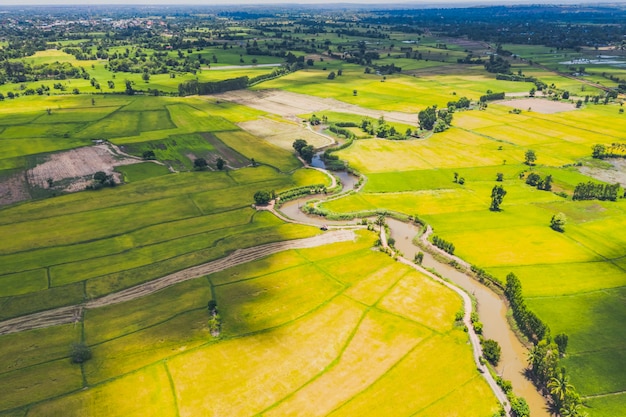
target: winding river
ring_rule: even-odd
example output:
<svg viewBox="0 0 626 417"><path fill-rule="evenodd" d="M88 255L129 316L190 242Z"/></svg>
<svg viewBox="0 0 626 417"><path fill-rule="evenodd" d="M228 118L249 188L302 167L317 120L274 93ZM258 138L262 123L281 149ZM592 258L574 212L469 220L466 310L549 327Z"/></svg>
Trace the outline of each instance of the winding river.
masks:
<svg viewBox="0 0 626 417"><path fill-rule="evenodd" d="M497 368L497 373L503 378L511 381L514 393L527 401L533 417L549 417L546 400L543 396L538 393L531 381L524 377L524 372L526 368L528 351L509 326L507 319L507 306L504 300L497 294L477 281L447 264L437 260L425 252L422 265L435 271L474 297L477 303L477 311L483 326L483 334L485 338L495 340L500 344L502 352L500 362ZM417 226L399 221L392 218L386 218L390 229L391 237L395 239L395 247L404 254L406 259L414 259L415 254L421 250L413 244L413 240L419 231ZM298 222L321 225L340 225L355 224L357 221L333 221L317 216L307 215L299 209L308 200L320 197L306 197L285 203L279 209L284 215ZM342 183L342 193L353 189L359 178L344 172L334 172L335 176L339 177ZM314 160L314 166L324 169L322 160Z"/></svg>

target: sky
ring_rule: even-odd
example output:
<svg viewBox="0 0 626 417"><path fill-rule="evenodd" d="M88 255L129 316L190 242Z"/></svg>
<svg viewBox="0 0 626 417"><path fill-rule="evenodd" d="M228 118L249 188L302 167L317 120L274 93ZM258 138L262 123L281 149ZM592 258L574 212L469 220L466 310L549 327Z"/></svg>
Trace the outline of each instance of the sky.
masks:
<svg viewBox="0 0 626 417"><path fill-rule="evenodd" d="M595 0L411 0L290 0L177 0L64 0L0 0L0 6L19 5L60 5L67 4L94 5L98 4L125 5L187 5L225 5L248 4L340 4L344 3L359 4L382 4L386 5L397 4L417 5L422 7L426 6L449 5L455 4L464 5L489 4L507 5L520 4L552 4L599 3ZM607 0L606 3L624 3L626 0Z"/></svg>

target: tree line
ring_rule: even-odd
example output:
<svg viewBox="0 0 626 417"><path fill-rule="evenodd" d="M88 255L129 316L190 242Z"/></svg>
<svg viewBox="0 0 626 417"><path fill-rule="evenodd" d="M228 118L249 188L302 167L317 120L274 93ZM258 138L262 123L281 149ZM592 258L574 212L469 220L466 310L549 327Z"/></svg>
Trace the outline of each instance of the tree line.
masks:
<svg viewBox="0 0 626 417"><path fill-rule="evenodd" d="M454 254L455 248L454 244L443 239L436 235L432 235L432 243L437 247L452 255Z"/></svg>
<svg viewBox="0 0 626 417"><path fill-rule="evenodd" d="M239 77L220 81L210 82L200 82L196 80L189 81L179 84L178 88L180 96L214 94L234 90L244 89L247 88L249 80L247 76Z"/></svg>
<svg viewBox="0 0 626 417"><path fill-rule="evenodd" d="M580 183L575 187L572 199L575 200L592 200L596 199L602 201L607 200L612 201L616 201L620 190L620 184L601 184L590 182L584 183Z"/></svg>

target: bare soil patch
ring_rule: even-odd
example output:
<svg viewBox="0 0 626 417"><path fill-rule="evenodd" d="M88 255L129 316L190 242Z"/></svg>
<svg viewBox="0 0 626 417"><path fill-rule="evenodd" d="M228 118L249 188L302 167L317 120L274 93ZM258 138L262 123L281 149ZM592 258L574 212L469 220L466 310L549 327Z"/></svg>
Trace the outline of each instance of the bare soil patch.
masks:
<svg viewBox="0 0 626 417"><path fill-rule="evenodd" d="M291 151L293 142L297 139L304 139L313 147L318 148L332 144L333 141L323 135L317 134L306 128L301 124L293 122L281 122L266 118L259 118L259 119L238 124L241 128L256 136L260 137L269 142L284 149Z"/></svg>
<svg viewBox="0 0 626 417"><path fill-rule="evenodd" d="M221 100L233 102L260 110L268 113L272 113L294 121L300 120L299 115L322 111L326 110L361 115L377 119L383 115L387 121L416 125L417 118L416 113L391 112L369 109L339 101L335 99L318 97L302 94L278 90L262 90L258 91L244 90L237 90L215 95L215 97Z"/></svg>
<svg viewBox="0 0 626 417"><path fill-rule="evenodd" d="M498 101L494 103L520 109L533 111L544 114L550 114L575 110L576 108L574 104L537 98L526 98L520 99Z"/></svg>
<svg viewBox="0 0 626 417"><path fill-rule="evenodd" d="M603 168L589 167L584 166L579 168L579 171L583 174L598 180L612 184L619 183L622 187L626 187L626 159L610 159L612 160L605 160L612 165L612 168L604 169Z"/></svg>
<svg viewBox="0 0 626 417"><path fill-rule="evenodd" d="M143 162L141 159L125 154L112 144L107 143L51 154L46 161L27 171L26 176L30 186L45 189L53 189L65 192L73 192L84 190L87 185L91 183L93 175L100 170L114 176L117 182L121 182L121 175L113 171L116 166L132 164Z"/></svg>
<svg viewBox="0 0 626 417"><path fill-rule="evenodd" d="M26 200L30 198L28 190L28 185L24 173L20 172L1 179L0 180L0 206L7 205Z"/></svg>

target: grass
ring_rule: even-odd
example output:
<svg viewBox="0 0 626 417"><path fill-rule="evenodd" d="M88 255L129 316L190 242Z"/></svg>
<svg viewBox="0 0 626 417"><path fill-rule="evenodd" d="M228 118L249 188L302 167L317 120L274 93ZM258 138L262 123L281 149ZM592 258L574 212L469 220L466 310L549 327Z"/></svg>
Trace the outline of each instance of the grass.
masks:
<svg viewBox="0 0 626 417"><path fill-rule="evenodd" d="M59 397L27 407L32 415L43 415L51 410L66 410L66 415L100 415L103 403L132 414L147 401L143 415L153 415L177 407L179 415L216 415L220 413L283 415L295 412L311 415L325 415L343 411L355 404L366 404L375 410L365 415L377 415L377 407L402 394L413 398L409 414L419 411L427 404L439 404L459 413L462 409L445 398L452 392L468 392L467 383L472 381L474 395L468 405L478 415L490 416L496 408L496 402L475 369L465 334L452 326L454 313L459 308L460 300L453 292L402 264L396 263L384 254L369 250L375 236L363 231L356 242L339 243L319 248L286 251L212 275L178 284L146 297L113 306L86 311L84 319L84 339L92 347L93 358L85 364L85 375L89 390L74 391L82 385L54 393ZM45 351L35 350L36 356L24 363L23 372L39 372L39 359L68 354L62 348L81 331L70 325L1 337L0 341L11 340L13 345L3 344L7 355L19 354L37 338L55 336L57 342ZM206 304L214 296L223 322L221 339L213 339L208 333ZM398 382L397 370L409 370L410 365L414 375L398 389L380 396L378 386ZM448 361L453 361L454 377L445 384L427 384L428 390L414 388L448 370ZM426 310L413 308L431 298L438 300ZM20 397L7 407L22 407L30 403ZM418 359L429 366L412 367L409 358ZM122 388L127 395L117 395Z"/></svg>
<svg viewBox="0 0 626 417"><path fill-rule="evenodd" d="M250 158L254 158L257 163L266 164L276 168L283 172L288 172L297 168L301 165L291 152L270 144L260 139L245 132L239 131L233 131L231 132L221 132L214 134L218 139L234 150Z"/></svg>
<svg viewBox="0 0 626 417"><path fill-rule="evenodd" d="M125 183L139 181L159 176L166 175L170 172L167 167L153 163L148 162L144 163L134 164L116 167L116 171L120 172L123 176L123 180Z"/></svg>

